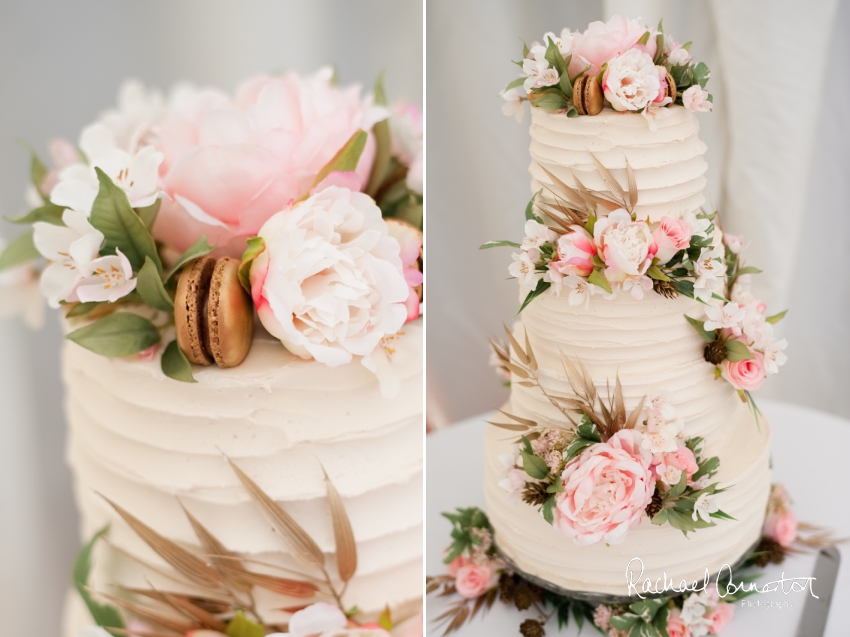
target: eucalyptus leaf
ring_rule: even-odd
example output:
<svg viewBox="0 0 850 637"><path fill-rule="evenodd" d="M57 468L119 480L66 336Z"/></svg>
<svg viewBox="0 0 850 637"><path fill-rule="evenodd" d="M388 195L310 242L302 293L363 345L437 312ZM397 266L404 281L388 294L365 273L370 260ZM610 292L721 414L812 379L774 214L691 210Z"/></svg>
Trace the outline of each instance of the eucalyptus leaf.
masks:
<svg viewBox="0 0 850 637"><path fill-rule="evenodd" d="M135 314L124 312L115 312L91 324L69 333L66 338L95 353L109 357L125 357L141 352L162 340L159 331L148 319Z"/></svg>
<svg viewBox="0 0 850 637"><path fill-rule="evenodd" d="M92 225L103 233L105 241L102 253L112 254L117 248L125 255L133 267L133 271L138 271L143 265L147 256L152 260L159 272L163 268L153 238L142 220L130 205L125 192L114 184L110 178L99 168L95 167L99 183L99 190L92 206L90 221Z"/></svg>
<svg viewBox="0 0 850 637"><path fill-rule="evenodd" d="M201 237L191 246L184 253L178 260L167 277L165 283L169 283L178 272L190 261L206 255L213 250L216 246L210 244L206 235ZM257 238L250 238L248 240L249 246L252 241L256 241Z"/></svg>
<svg viewBox="0 0 850 637"><path fill-rule="evenodd" d="M8 244L0 256L0 271L10 268L40 257L41 255L35 247L33 239L33 231L19 236Z"/></svg>
<svg viewBox="0 0 850 637"><path fill-rule="evenodd" d="M110 527L106 526L96 533L90 541L79 552L74 563L72 571L72 579L74 587L86 605L94 621L98 626L123 629L125 625L121 616L117 609L112 606L100 603L94 600L89 590L89 579L92 566L92 555L95 545L106 533ZM110 633L118 637L117 633Z"/></svg>
<svg viewBox="0 0 850 637"><path fill-rule="evenodd" d="M43 205L33 209L25 215L12 219L8 219L11 223L20 224L26 224L30 225L37 222L44 222L59 226L64 225L62 218L65 208L61 207L49 202Z"/></svg>
<svg viewBox="0 0 850 637"><path fill-rule="evenodd" d="M152 307L165 312L174 313L174 303L165 288L159 272L154 264L149 257L145 257L145 261L137 276L137 284L136 289L139 293L143 301Z"/></svg>
<svg viewBox="0 0 850 637"><path fill-rule="evenodd" d="M707 330L704 327L704 322L693 318L687 315L684 315L686 319L705 342L710 343L716 340L717 336L716 332Z"/></svg>
<svg viewBox="0 0 850 637"><path fill-rule="evenodd" d="M726 358L731 362L739 362L739 361L755 359L755 356L744 343L736 340L730 340L725 343L726 351Z"/></svg>

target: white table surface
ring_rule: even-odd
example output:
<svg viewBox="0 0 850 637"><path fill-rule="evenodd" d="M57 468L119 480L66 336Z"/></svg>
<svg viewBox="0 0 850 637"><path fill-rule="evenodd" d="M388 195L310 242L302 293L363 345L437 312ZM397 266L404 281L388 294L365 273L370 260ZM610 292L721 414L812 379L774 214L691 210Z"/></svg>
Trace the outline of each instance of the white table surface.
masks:
<svg viewBox="0 0 850 637"><path fill-rule="evenodd" d="M784 483L792 497L799 520L827 527L840 537L850 537L850 495L846 492L850 481L850 421L810 409L776 401L760 400L759 404L773 430L772 453L774 481ZM449 542L451 525L440 513L464 506L478 506L486 510L483 496L484 456L483 438L489 414L485 414L456 424L428 436L427 445L426 565L429 576L446 572L440 557ZM794 634L802 610L804 595L800 593L783 593L753 595L750 600L790 602L791 606L783 608L736 608L734 620L723 631L721 637L751 637L755 635L790 636ZM497 601L492 610L469 623L457 634L461 637L493 637L518 634L518 627L523 618L537 616L531 610L522 613ZM846 637L850 632L850 545L841 546L842 560L825 634L829 637ZM781 566L771 565L759 581L763 583L780 578L783 572L789 577L809 577L815 556L811 553L803 556L789 556ZM433 621L446 607L449 599L430 595L427 601L427 635L443 635ZM554 619L545 627L547 635L573 636L579 634L574 624L559 634ZM585 627L584 635L598 634L593 628ZM817 594L817 582L812 587Z"/></svg>

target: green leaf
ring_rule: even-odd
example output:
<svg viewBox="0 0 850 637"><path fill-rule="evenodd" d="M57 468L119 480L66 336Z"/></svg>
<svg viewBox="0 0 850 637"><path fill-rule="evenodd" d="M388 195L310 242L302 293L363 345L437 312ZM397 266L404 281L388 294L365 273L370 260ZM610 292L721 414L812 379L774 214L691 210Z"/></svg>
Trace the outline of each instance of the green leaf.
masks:
<svg viewBox="0 0 850 637"><path fill-rule="evenodd" d="M20 142L27 147L31 155L30 177L32 185L36 188L39 195L46 204L49 200L42 191L42 185L49 171L40 159L34 149L24 142Z"/></svg>
<svg viewBox="0 0 850 637"><path fill-rule="evenodd" d="M562 56L557 46L551 38L549 38L547 48L545 54L545 58L549 65L558 72L560 77L568 73Z"/></svg>
<svg viewBox="0 0 850 637"><path fill-rule="evenodd" d="M262 237L252 237L247 240L247 248L243 254L241 263L239 267L238 274L239 280L246 292L250 295L251 293L250 271L254 261L266 248L265 243Z"/></svg>
<svg viewBox="0 0 850 637"><path fill-rule="evenodd" d="M765 319L768 323L775 324L782 320L786 315L788 310L784 310L784 311L768 317Z"/></svg>
<svg viewBox="0 0 850 637"><path fill-rule="evenodd" d="M585 449L597 443L593 441L582 438L577 438L567 448L564 461L569 462L578 455Z"/></svg>
<svg viewBox="0 0 850 637"><path fill-rule="evenodd" d="M599 432L595 423L591 422L586 422L581 424L576 428L576 432L579 437L594 443L600 443L602 440Z"/></svg>
<svg viewBox="0 0 850 637"><path fill-rule="evenodd" d="M137 289L143 301L152 307L165 312L174 313L174 304L172 299L167 292L163 283L159 272L151 259L146 256L144 264L138 273L137 278Z"/></svg>
<svg viewBox="0 0 850 637"><path fill-rule="evenodd" d="M530 441L526 436L522 436L523 449L526 453L531 454L533 454L533 450Z"/></svg>
<svg viewBox="0 0 850 637"><path fill-rule="evenodd" d="M664 603L659 609L652 622L658 633L664 637L669 637L667 630L667 624L670 607L666 599L664 599Z"/></svg>
<svg viewBox="0 0 850 637"><path fill-rule="evenodd" d="M727 352L726 357L730 362L737 362L745 360L750 360L755 358L754 354L752 354L747 346L742 342L735 340L730 340L725 343L726 351Z"/></svg>
<svg viewBox="0 0 850 637"><path fill-rule="evenodd" d="M102 253L114 253L116 249L121 251L131 263L134 271L138 271L143 265L147 256L151 259L160 273L162 269L162 264L150 232L130 205L125 192L116 186L112 181L101 169L95 168L100 185L98 194L93 203L90 218L91 224L103 233L105 239Z"/></svg>
<svg viewBox="0 0 850 637"><path fill-rule="evenodd" d="M64 225L62 219L65 208L61 207L49 202L32 210L23 216L12 219L8 219L11 223L20 224L32 224L36 222L44 222L59 226Z"/></svg>
<svg viewBox="0 0 850 637"><path fill-rule="evenodd" d="M125 625L121 616L117 609L112 606L100 603L94 600L88 589L88 582L92 565L92 553L97 541L105 535L110 527L106 526L96 533L90 541L79 552L73 565L72 574L73 585L85 603L93 619L98 626L123 629Z"/></svg>
<svg viewBox="0 0 850 637"><path fill-rule="evenodd" d="M535 455L522 451L520 454L523 460L523 468L528 475L536 479L544 479L549 473L549 468L544 460Z"/></svg>
<svg viewBox="0 0 850 637"><path fill-rule="evenodd" d="M542 193L542 188L535 193L529 201L526 207L525 212L525 220L533 220L537 222L543 224L542 220L539 216L534 213L534 205L535 199Z"/></svg>
<svg viewBox="0 0 850 637"><path fill-rule="evenodd" d="M503 92L506 92L512 89L524 85L525 77L519 77L513 81L508 84L505 88Z"/></svg>
<svg viewBox="0 0 850 637"><path fill-rule="evenodd" d="M666 275L663 272L655 263L648 268L646 273L650 278L663 281L670 281L671 279Z"/></svg>
<svg viewBox="0 0 850 637"><path fill-rule="evenodd" d="M589 212L588 215L588 219L584 227L587 232L591 235L594 235L595 224L597 220L596 216Z"/></svg>
<svg viewBox="0 0 850 637"><path fill-rule="evenodd" d="M553 524L554 520L554 509L556 502L556 497L557 496L553 495L548 498L541 508L541 512L544 518L549 524Z"/></svg>
<svg viewBox="0 0 850 637"><path fill-rule="evenodd" d="M373 198L380 189L386 178L392 152L391 133L388 118L376 123L372 129L376 144L376 152L367 187L365 192ZM377 78L374 91L375 105L386 106L387 102L383 85L383 72Z"/></svg>
<svg viewBox="0 0 850 637"><path fill-rule="evenodd" d="M650 36L650 32L647 30L641 37L638 41L637 44L643 45L647 45Z"/></svg>
<svg viewBox="0 0 850 637"><path fill-rule="evenodd" d="M40 257L41 255L35 247L33 240L33 231L19 236L8 244L0 256L0 271L10 268Z"/></svg>
<svg viewBox="0 0 850 637"><path fill-rule="evenodd" d="M693 481L699 480L699 478L706 474L711 475L719 469L720 462L718 457L712 457L702 462L699 466L698 470L692 477Z"/></svg>
<svg viewBox="0 0 850 637"><path fill-rule="evenodd" d="M695 83L699 84L703 90L710 76L710 71L706 64L700 61L693 69L693 78Z"/></svg>
<svg viewBox="0 0 850 637"><path fill-rule="evenodd" d="M159 332L155 326L147 319L135 314L124 312L116 312L105 317L92 324L78 329L68 334L66 338L95 353L109 357L124 357L138 353L158 343L161 339Z"/></svg>
<svg viewBox="0 0 850 637"><path fill-rule="evenodd" d="M716 331L709 331L704 328L704 322L698 320L686 315L684 315L687 320L704 341L710 343L716 340L717 336Z"/></svg>
<svg viewBox="0 0 850 637"><path fill-rule="evenodd" d="M564 492L564 488L562 483L559 479L554 483L549 485L546 489L547 493L560 493Z"/></svg>
<svg viewBox="0 0 850 637"><path fill-rule="evenodd" d="M664 525L667 521L668 515L666 509L661 509L656 515L651 518L651 523L655 525Z"/></svg>
<svg viewBox="0 0 850 637"><path fill-rule="evenodd" d="M567 103L566 98L563 92L560 88L536 89L529 94L529 100L536 106L544 110L551 112L557 112L563 110L567 107Z"/></svg>
<svg viewBox="0 0 850 637"><path fill-rule="evenodd" d="M346 143L334 156L319 172L316 176L311 186L313 188L323 181L331 172L350 172L355 170L365 147L368 137L368 132L361 130L357 130L349 139ZM309 191L301 199L306 199L309 195Z"/></svg>
<svg viewBox="0 0 850 637"><path fill-rule="evenodd" d="M620 615L612 616L610 619L610 625L618 630L628 630L639 621L639 617L635 614L627 612Z"/></svg>
<svg viewBox="0 0 850 637"><path fill-rule="evenodd" d="M233 618L228 623L224 633L229 637L265 637L265 632L263 626L253 621L246 616L240 609Z"/></svg>
<svg viewBox="0 0 850 637"><path fill-rule="evenodd" d="M679 482L674 486L672 488L667 495L668 498L675 498L679 496L684 492L687 485L687 473L683 470Z"/></svg>
<svg viewBox="0 0 850 637"><path fill-rule="evenodd" d="M521 313L528 305L532 300L538 296L543 293L551 287L551 283L540 279L535 289L528 294L518 310L517 315Z"/></svg>
<svg viewBox="0 0 850 637"><path fill-rule="evenodd" d="M687 533L696 530L691 515L680 512L674 509L668 509L668 523L675 528L683 532L687 537Z"/></svg>
<svg viewBox="0 0 850 637"><path fill-rule="evenodd" d="M388 606L380 613L378 620L378 624L388 632L393 629L393 624L389 607Z"/></svg>
<svg viewBox="0 0 850 637"><path fill-rule="evenodd" d="M746 274L758 274L762 272L762 270L756 267L752 266L747 266L740 269L736 273L738 276Z"/></svg>
<svg viewBox="0 0 850 637"><path fill-rule="evenodd" d="M213 250L216 246L209 244L207 236L202 236L191 246L187 250L178 260L164 282L169 283L180 270L184 266L190 261L206 255ZM252 241L256 241L258 238L248 238L249 247Z"/></svg>
<svg viewBox="0 0 850 637"><path fill-rule="evenodd" d="M66 318L73 318L83 316L87 314L97 307L103 304L101 302L88 302L84 303L77 303L66 313Z"/></svg>
<svg viewBox="0 0 850 637"><path fill-rule="evenodd" d="M611 287L605 278L600 269L595 268L588 277L588 282L592 284L596 285L604 290L608 293L612 293Z"/></svg>
<svg viewBox="0 0 850 637"><path fill-rule="evenodd" d="M521 245L515 242L504 240L500 241L491 241L481 245L479 248L479 250L489 249L495 247L506 247L521 248Z"/></svg>
<svg viewBox="0 0 850 637"><path fill-rule="evenodd" d="M674 284L678 292L684 296L693 299L694 297L694 285L693 281L681 280L675 280Z"/></svg>
<svg viewBox="0 0 850 637"><path fill-rule="evenodd" d="M193 378L191 364L186 357L175 340L168 344L163 353L161 360L161 368L164 374L170 378L181 382L194 383L198 382Z"/></svg>
<svg viewBox="0 0 850 637"><path fill-rule="evenodd" d="M154 203L148 206L135 209L139 217L142 221L144 225L150 233L155 222L161 206L162 199L158 198Z"/></svg>

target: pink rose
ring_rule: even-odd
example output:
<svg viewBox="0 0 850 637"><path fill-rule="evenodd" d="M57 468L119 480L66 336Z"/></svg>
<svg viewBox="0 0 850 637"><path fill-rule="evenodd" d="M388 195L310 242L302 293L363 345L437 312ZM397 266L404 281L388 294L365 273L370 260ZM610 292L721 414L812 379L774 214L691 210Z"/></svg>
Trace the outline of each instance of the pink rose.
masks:
<svg viewBox="0 0 850 637"><path fill-rule="evenodd" d="M359 87L339 88L331 84L329 71L303 78L293 74L277 77L260 77L244 83L233 101L217 92L197 91L189 95L181 94L153 139L166 156L162 174L164 189L172 200L164 200L154 231L154 237L179 251L185 250L203 234L219 244L223 253L239 256L244 248L244 237L255 235L270 217L307 193L317 174L358 129L370 130L374 124L387 116L386 109L371 106L371 98L362 99ZM375 154L375 143L371 135L356 170L362 184L367 182Z"/></svg>
<svg viewBox="0 0 850 637"><path fill-rule="evenodd" d="M571 537L578 546L586 546L603 541L610 544L619 544L625 539L628 529L639 524L646 506L651 500L656 485L650 469L651 453L641 448L641 434L632 430L621 430L604 443L594 444L567 465L561 477L564 491L557 495L554 526L561 532Z"/></svg>
<svg viewBox="0 0 850 637"><path fill-rule="evenodd" d="M722 363L722 374L735 389L750 391L757 390L761 385L765 377L765 373L762 353L750 350L755 358L736 362L732 362L727 360Z"/></svg>
<svg viewBox="0 0 850 637"><path fill-rule="evenodd" d="M716 635L730 622L734 614L734 604L726 603L720 603L709 613L705 616L709 623L709 633Z"/></svg>
<svg viewBox="0 0 850 637"><path fill-rule="evenodd" d="M632 48L641 39L648 29L639 22L616 15L611 18L607 23L599 21L590 23L585 33L575 33L573 37L573 55L569 68L569 72L572 77L581 71L589 64L588 74L594 75L599 73L603 64ZM649 39L644 49L653 59L657 50L655 37L651 31Z"/></svg>
<svg viewBox="0 0 850 637"><path fill-rule="evenodd" d="M479 566L471 563L462 567L458 570L455 582L456 589L461 596L467 599L473 599L480 596L491 587L495 584L495 569L489 564L486 566Z"/></svg>
<svg viewBox="0 0 850 637"><path fill-rule="evenodd" d="M685 220L671 218L666 216L661 218L659 225L653 232L653 236L658 247L658 250L655 256L659 259L659 264L667 264L678 251L688 248L690 244L691 232L689 224Z"/></svg>
<svg viewBox="0 0 850 637"><path fill-rule="evenodd" d="M446 569L448 574L452 577L457 577L458 572L462 567L466 566L472 562L469 559L463 555L459 555L446 565Z"/></svg>
<svg viewBox="0 0 850 637"><path fill-rule="evenodd" d="M784 547L788 547L795 541L797 534L797 521L795 513L789 509L784 513L769 513L765 520L763 533Z"/></svg>
<svg viewBox="0 0 850 637"><path fill-rule="evenodd" d="M682 618L678 607L670 610L668 617L667 630L669 637L690 637L690 631L687 625Z"/></svg>
<svg viewBox="0 0 850 637"><path fill-rule="evenodd" d="M556 261L552 261L549 267L564 275L574 272L580 276L586 277L594 270L591 259L597 253L591 236L582 226L574 225L570 226L571 232L563 235L558 240L557 249L558 257Z"/></svg>
<svg viewBox="0 0 850 637"><path fill-rule="evenodd" d="M680 446L674 451L663 455L661 462L657 469L658 473L662 473L668 467L672 467L687 474L688 481L690 484L692 475L698 471L698 466L693 452L685 446Z"/></svg>

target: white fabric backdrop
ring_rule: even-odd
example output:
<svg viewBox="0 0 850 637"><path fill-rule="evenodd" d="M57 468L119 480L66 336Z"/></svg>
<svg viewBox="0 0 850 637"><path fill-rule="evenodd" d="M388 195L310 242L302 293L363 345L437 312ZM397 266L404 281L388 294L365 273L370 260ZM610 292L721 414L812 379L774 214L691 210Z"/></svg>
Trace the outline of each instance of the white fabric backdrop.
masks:
<svg viewBox="0 0 850 637"><path fill-rule="evenodd" d="M501 321L510 321L518 306L516 282L507 280L508 250L476 251L486 240L518 238L522 232L522 211L529 197L528 115L521 126L501 114L498 93L515 73L509 60L519 58L522 38L528 42L566 26L583 29L589 21L620 13L654 24L663 16L665 31L682 41L694 40L692 52L713 70L709 88L715 97L715 113L700 115L701 137L708 145L708 199L721 209L725 230L748 235L747 262L765 269L757 289L773 312L789 307L788 317L777 328L789 341L789 364L759 392L850 417L850 359L850 332L843 326L850 303L850 282L843 274L846 237L850 234L850 150L850 88L845 80L850 66L850 3L835 0L661 1L610 0L606 2L520 2L513 0L428 0L428 246L428 379L429 421L434 427L495 407L507 396L488 366L487 337L502 334Z"/></svg>
<svg viewBox="0 0 850 637"><path fill-rule="evenodd" d="M240 80L253 73L291 69L308 73L325 64L335 64L342 83L363 82L369 89L382 69L388 95L422 104L422 1L395 2L391 0L276 2L272 0L199 0L128 2L93 0L0 3L0 84L2 91L0 126L0 216L14 217L23 211L23 194L28 172L28 153L14 141L22 138L43 152L48 137L65 136L75 141L80 129L113 103L119 83L130 75L160 88L185 79L233 90ZM55 317L49 312L47 327L33 335L15 320L0 320L0 542L0 613L3 635L57 635L71 564L79 545L69 474L64 461L65 436L58 362L60 338ZM0 233L10 238L15 227L2 223Z"/></svg>

